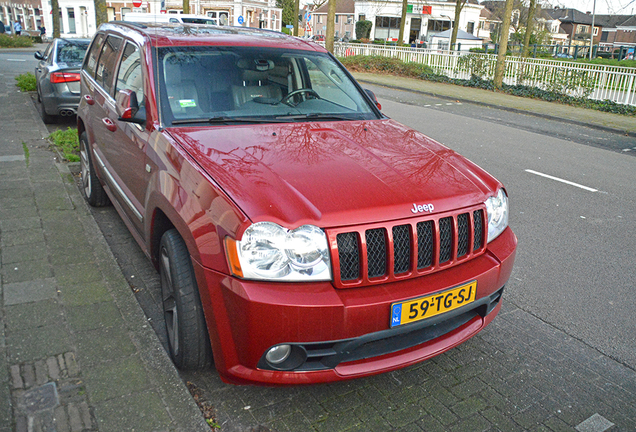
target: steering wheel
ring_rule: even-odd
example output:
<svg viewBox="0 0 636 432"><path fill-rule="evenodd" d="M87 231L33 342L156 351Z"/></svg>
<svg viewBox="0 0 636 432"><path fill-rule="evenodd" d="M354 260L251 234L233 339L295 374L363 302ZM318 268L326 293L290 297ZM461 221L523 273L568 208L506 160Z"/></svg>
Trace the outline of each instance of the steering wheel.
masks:
<svg viewBox="0 0 636 432"><path fill-rule="evenodd" d="M291 106L296 106L289 103L290 99L299 94L306 93L312 96L316 99L320 99L320 97L317 92L312 89L308 88L302 88L293 91L287 94L280 102Z"/></svg>

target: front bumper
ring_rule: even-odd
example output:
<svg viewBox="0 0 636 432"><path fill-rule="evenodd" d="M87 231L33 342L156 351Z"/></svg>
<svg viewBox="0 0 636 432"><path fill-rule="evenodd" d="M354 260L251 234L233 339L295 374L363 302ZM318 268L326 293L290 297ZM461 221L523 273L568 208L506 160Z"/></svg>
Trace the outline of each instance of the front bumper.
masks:
<svg viewBox="0 0 636 432"><path fill-rule="evenodd" d="M218 273L194 263L199 285L204 306L217 370L224 381L233 383L288 384L306 384L335 381L376 374L408 366L435 356L469 339L491 322L501 308L500 297L512 270L516 248L516 238L509 228L490 244L484 254L455 267L418 278L386 284L357 288L337 289L330 283L285 284L242 280ZM475 302L460 309L422 321L392 328L390 324L392 303L446 290L473 280L477 282L477 296ZM282 343L289 344L302 351L306 358L292 371L273 370L263 359L267 349Z"/></svg>

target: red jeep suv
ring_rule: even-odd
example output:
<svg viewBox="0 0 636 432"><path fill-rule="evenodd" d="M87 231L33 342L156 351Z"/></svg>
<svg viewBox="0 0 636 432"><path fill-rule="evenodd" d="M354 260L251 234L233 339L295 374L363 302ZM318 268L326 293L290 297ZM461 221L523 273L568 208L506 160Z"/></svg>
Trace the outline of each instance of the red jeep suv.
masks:
<svg viewBox="0 0 636 432"><path fill-rule="evenodd" d="M81 100L78 112L83 192L91 206L113 204L131 232L160 273L163 307L171 357L179 369L202 368L213 359L220 376L229 383L302 384L348 379L389 371L429 359L469 339L490 323L500 309L502 292L512 270L517 240L508 225L508 198L502 184L477 166L441 144L381 114L372 92L365 92L333 55L314 43L264 30L224 27L111 23L102 25L92 41L81 71Z"/></svg>

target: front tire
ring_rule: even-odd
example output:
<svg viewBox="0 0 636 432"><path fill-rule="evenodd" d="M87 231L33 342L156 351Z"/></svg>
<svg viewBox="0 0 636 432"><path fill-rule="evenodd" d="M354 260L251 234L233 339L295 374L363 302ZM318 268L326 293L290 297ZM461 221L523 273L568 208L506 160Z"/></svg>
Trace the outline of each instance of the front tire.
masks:
<svg viewBox="0 0 636 432"><path fill-rule="evenodd" d="M211 361L211 349L205 320L190 256L184 241L174 228L163 234L160 245L159 258L163 309L171 358L176 366L182 370L194 370L201 369L209 365Z"/></svg>
<svg viewBox="0 0 636 432"><path fill-rule="evenodd" d="M91 206L98 207L102 207L108 205L110 202L106 193L95 172L90 153L90 145L88 141L86 132L83 132L80 137L80 163L81 173L82 191L87 201Z"/></svg>

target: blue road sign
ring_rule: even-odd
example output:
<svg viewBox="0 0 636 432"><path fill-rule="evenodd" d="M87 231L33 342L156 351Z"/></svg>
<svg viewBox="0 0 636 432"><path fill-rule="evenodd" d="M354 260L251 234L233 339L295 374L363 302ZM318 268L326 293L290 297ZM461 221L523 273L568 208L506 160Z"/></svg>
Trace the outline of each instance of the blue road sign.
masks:
<svg viewBox="0 0 636 432"><path fill-rule="evenodd" d="M244 18L243 16L239 16L238 18L238 22L240 25L244 24Z"/></svg>

